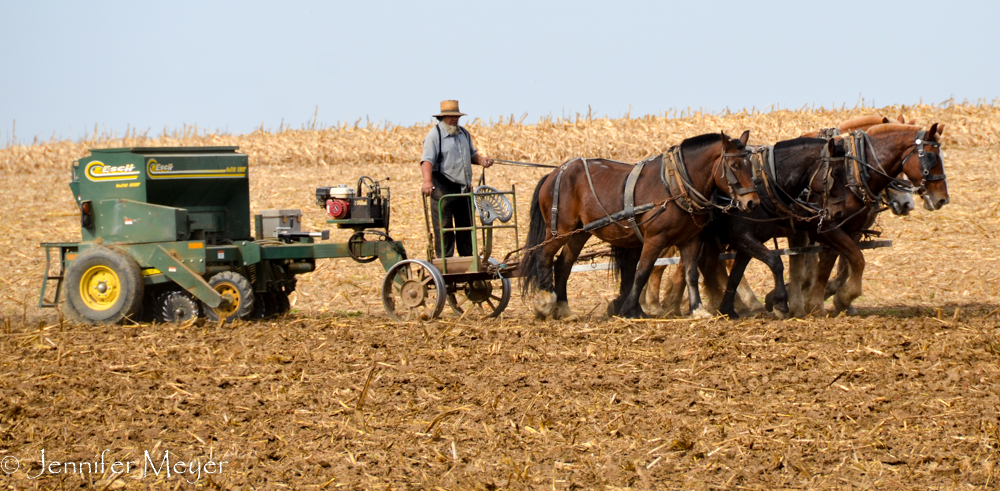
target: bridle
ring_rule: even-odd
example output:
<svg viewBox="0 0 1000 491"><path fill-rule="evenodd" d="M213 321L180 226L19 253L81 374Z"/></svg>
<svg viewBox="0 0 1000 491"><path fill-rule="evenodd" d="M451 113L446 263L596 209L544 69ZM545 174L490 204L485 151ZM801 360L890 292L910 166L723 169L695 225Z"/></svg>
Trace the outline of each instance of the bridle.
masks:
<svg viewBox="0 0 1000 491"><path fill-rule="evenodd" d="M925 147L928 146L940 149L940 143L936 141L931 141L925 140L927 131L921 129L916 134L913 146L907 151L902 160L904 167L906 162L914 152L918 156L921 174L921 178L919 186L911 191L924 196L926 192L926 187L929 182L939 181L947 179L944 173L931 176L930 171L939 166L943 166L943 160L940 156L940 150L937 152L932 152L926 151Z"/></svg>
<svg viewBox="0 0 1000 491"><path fill-rule="evenodd" d="M721 166L722 168L730 196L737 197L756 192L756 186L745 187L741 187L741 185L732 164L726 159L738 158L742 161L744 165L750 165L750 151L744 149L736 152L723 152L715 168L712 175L715 176ZM731 209L735 205L731 204L720 208L724 211Z"/></svg>

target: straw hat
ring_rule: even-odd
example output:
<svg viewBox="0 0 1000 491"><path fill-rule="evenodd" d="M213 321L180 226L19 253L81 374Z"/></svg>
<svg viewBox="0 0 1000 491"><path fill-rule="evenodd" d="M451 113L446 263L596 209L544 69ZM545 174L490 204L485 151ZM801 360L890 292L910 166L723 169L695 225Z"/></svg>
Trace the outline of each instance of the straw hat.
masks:
<svg viewBox="0 0 1000 491"><path fill-rule="evenodd" d="M433 116L435 117L454 116L466 116L466 114L459 111L459 104L457 100L445 100L440 102L440 113Z"/></svg>

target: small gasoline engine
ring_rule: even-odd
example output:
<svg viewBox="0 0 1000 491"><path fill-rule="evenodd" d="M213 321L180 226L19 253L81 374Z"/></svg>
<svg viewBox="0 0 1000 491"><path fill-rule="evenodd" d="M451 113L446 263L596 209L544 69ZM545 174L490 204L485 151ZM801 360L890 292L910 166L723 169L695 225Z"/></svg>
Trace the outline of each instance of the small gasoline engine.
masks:
<svg viewBox="0 0 1000 491"><path fill-rule="evenodd" d="M366 229L388 229L389 219L389 189L382 186L382 182L389 181L388 177L378 182L366 175L359 178L355 189L344 184L334 186L320 187L316 189L316 202L318 206L325 208L330 217L337 221L338 226L349 228L359 231Z"/></svg>

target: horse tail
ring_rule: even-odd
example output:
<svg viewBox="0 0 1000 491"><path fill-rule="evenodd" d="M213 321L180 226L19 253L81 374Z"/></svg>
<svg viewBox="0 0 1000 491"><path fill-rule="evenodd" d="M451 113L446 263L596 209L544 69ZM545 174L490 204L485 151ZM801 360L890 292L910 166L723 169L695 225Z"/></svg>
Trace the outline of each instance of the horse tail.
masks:
<svg viewBox="0 0 1000 491"><path fill-rule="evenodd" d="M623 265L632 264L634 265L638 260L641 250L636 248L627 248L616 246L611 246L611 253L610 269L613 280L617 281L621 278Z"/></svg>
<svg viewBox="0 0 1000 491"><path fill-rule="evenodd" d="M521 288L522 295L526 296L537 289L541 278L544 272L540 271L542 262L541 249L535 247L544 241L546 233L545 226L545 218L540 207L539 198L543 184L549 176L547 175L540 179L534 191L530 207L530 217L529 230L524 248L527 252L522 257L518 268L522 277Z"/></svg>

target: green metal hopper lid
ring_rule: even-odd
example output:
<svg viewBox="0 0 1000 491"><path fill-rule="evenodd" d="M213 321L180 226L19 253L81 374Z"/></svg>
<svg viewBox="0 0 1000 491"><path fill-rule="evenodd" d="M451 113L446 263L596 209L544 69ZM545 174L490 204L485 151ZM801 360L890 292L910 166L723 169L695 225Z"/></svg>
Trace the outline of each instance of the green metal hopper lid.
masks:
<svg viewBox="0 0 1000 491"><path fill-rule="evenodd" d="M182 147L148 147L104 148L88 149L92 152L113 153L160 153L181 153L228 152L235 152L239 150L239 146L186 146Z"/></svg>

